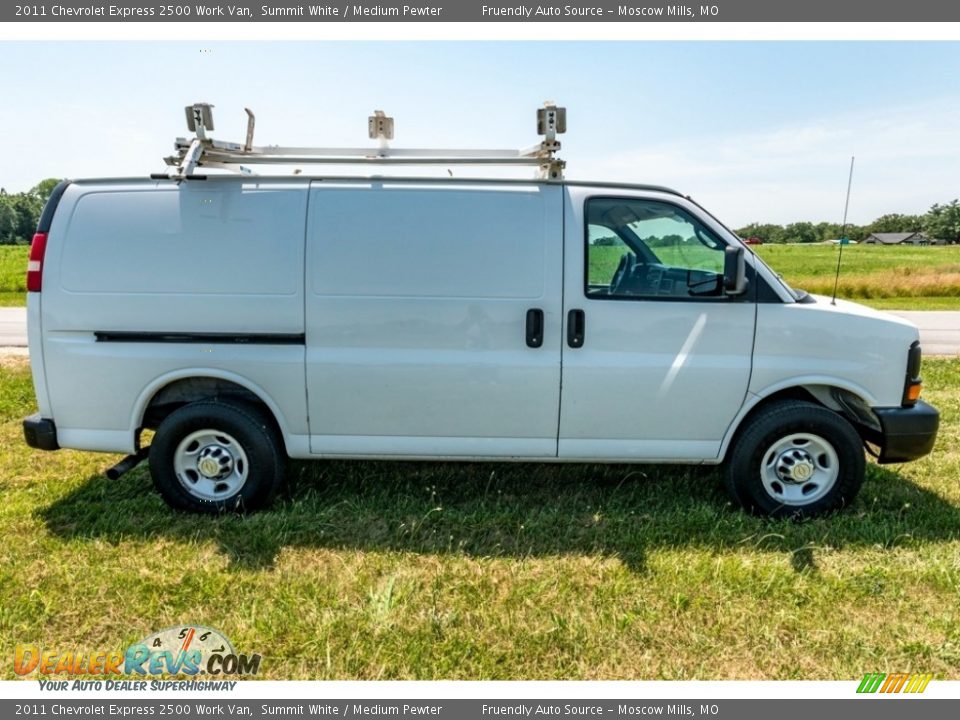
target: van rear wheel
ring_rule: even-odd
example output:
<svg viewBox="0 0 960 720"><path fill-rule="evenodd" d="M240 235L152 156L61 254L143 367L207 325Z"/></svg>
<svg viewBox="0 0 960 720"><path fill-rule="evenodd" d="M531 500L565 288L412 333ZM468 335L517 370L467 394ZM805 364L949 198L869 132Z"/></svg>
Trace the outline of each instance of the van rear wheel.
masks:
<svg viewBox="0 0 960 720"><path fill-rule="evenodd" d="M858 493L865 475L865 461L862 441L855 429L844 417L820 405L803 401L783 401L773 403L753 416L741 430L730 452L724 473L727 488L733 499L750 512L777 517L809 518L827 514L850 504Z"/></svg>
<svg viewBox="0 0 960 720"><path fill-rule="evenodd" d="M160 425L150 446L149 463L154 485L166 502L175 509L210 514L251 511L268 506L283 479L285 459L280 438L269 417L255 406L214 401L203 401L189 404L171 413Z"/></svg>

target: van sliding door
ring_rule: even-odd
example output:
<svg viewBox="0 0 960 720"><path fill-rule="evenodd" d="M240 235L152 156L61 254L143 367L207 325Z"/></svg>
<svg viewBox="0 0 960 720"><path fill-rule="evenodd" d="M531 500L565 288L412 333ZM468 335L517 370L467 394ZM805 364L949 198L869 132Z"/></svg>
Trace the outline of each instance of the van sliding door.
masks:
<svg viewBox="0 0 960 720"><path fill-rule="evenodd" d="M537 184L395 182L385 181L313 182L310 193L307 234L306 293L307 383L312 454L337 456L462 457L556 457L559 414L562 290L562 188Z"/></svg>

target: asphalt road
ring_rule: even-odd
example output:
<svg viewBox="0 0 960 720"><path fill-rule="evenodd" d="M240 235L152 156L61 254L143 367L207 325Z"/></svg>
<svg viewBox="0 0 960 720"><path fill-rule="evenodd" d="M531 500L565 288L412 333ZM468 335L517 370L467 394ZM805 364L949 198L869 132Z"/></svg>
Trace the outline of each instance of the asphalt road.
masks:
<svg viewBox="0 0 960 720"><path fill-rule="evenodd" d="M917 325L920 330L921 345L924 355L960 355L960 311L895 311L891 313L904 318Z"/></svg>
<svg viewBox="0 0 960 720"><path fill-rule="evenodd" d="M26 347L27 343L26 326L26 309L21 307L0 307L0 348L17 347Z"/></svg>
<svg viewBox="0 0 960 720"><path fill-rule="evenodd" d="M893 313L911 321L919 327L922 346L925 355L960 355L960 311L898 311ZM0 348L23 348L27 346L26 327L26 308L4 307L0 309Z"/></svg>

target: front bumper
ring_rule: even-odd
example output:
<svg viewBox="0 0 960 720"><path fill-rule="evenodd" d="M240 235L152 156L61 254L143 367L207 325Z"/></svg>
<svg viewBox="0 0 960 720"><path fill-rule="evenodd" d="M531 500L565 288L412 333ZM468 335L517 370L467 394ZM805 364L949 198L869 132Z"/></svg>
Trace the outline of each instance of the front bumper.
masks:
<svg viewBox="0 0 960 720"><path fill-rule="evenodd" d="M939 412L932 406L919 400L913 407L873 408L874 413L879 421L881 429L878 433L874 431L869 439L881 448L878 463L894 463L910 461L930 453L935 441L939 425Z"/></svg>
<svg viewBox="0 0 960 720"><path fill-rule="evenodd" d="M44 450L55 450L59 449L56 426L54 420L47 418L43 418L37 413L23 420L24 437L27 445L33 448Z"/></svg>

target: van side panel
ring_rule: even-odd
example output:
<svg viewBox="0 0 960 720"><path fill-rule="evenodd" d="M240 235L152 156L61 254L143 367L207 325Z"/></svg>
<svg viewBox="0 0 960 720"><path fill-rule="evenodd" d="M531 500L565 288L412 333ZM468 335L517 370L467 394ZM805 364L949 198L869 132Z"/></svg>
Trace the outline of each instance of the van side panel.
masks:
<svg viewBox="0 0 960 720"><path fill-rule="evenodd" d="M218 376L230 372L274 401L285 433L307 435L302 340L304 325L302 280L308 182L266 181L226 178L199 182L78 183L68 187L51 230L45 263L42 314L46 374L50 395L56 398L55 417L62 446L84 449L131 451L138 422L136 406L144 391L165 376Z"/></svg>
<svg viewBox="0 0 960 720"><path fill-rule="evenodd" d="M306 209L306 184L212 181L175 184L119 186L71 185L54 222L66 222L66 227L51 234L62 241L47 250L50 292L44 291L44 315L51 331L67 331L254 332L303 333L302 273L304 221Z"/></svg>
<svg viewBox="0 0 960 720"><path fill-rule="evenodd" d="M540 185L393 183L323 183L313 183L309 212L307 266L307 368L312 452L323 455L422 457L555 457L559 402L562 247L562 188ZM526 343L527 313L539 309L544 313L543 344L537 348Z"/></svg>
<svg viewBox="0 0 960 720"><path fill-rule="evenodd" d="M817 298L816 303L804 303L760 306L755 353L755 367L750 389L751 393L762 396L785 385L814 384L842 388L854 393L871 406L898 407L902 399L908 349L919 337L917 329L905 321L891 322L892 317L842 301L833 306L828 298Z"/></svg>

